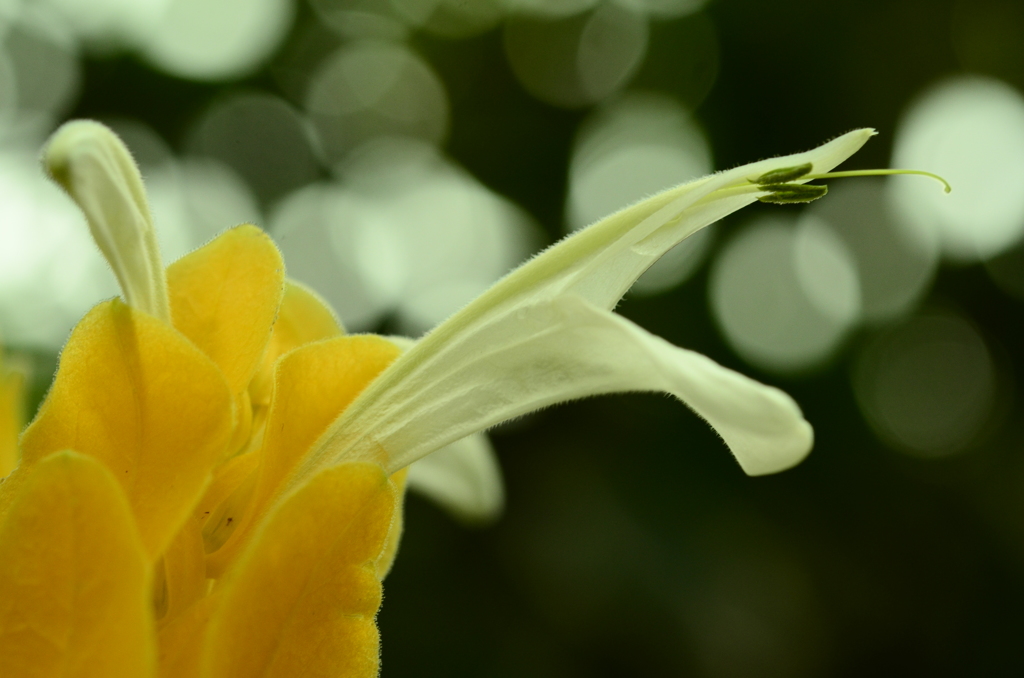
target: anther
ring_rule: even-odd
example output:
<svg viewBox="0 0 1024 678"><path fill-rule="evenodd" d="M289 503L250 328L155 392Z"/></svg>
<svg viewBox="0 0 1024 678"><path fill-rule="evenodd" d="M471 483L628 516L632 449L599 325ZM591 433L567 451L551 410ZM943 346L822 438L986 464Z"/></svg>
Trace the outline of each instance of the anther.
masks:
<svg viewBox="0 0 1024 678"><path fill-rule="evenodd" d="M770 192L757 198L761 202L776 204L783 204L806 203L816 200L826 195L828 188L824 185L798 184L782 184L777 186L763 186Z"/></svg>

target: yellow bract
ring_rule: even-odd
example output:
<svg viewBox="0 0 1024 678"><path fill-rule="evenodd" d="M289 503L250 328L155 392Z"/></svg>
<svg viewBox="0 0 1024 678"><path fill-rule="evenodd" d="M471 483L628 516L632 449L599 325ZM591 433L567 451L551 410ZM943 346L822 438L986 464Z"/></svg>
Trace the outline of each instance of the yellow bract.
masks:
<svg viewBox="0 0 1024 678"><path fill-rule="evenodd" d="M16 473L27 473L33 464L54 451L69 449L91 455L104 462L123 487L135 514L147 552L155 559L161 554L201 494L211 468L223 453L232 432L231 396L226 381L213 362L172 327L115 299L95 307L76 327L64 349L54 384L38 415L22 437L22 463Z"/></svg>
<svg viewBox="0 0 1024 678"><path fill-rule="evenodd" d="M109 678L113 676L142 677L154 675L156 656L150 600L149 562L124 493L111 471L96 458L72 452L57 452L36 464L0 525L0 661L4 677Z"/></svg>
<svg viewBox="0 0 1024 678"><path fill-rule="evenodd" d="M155 573L156 580L154 588L154 610L162 625L169 622L206 595L208 588L204 544L199 530L191 529L181 529L164 554L162 569L159 565Z"/></svg>
<svg viewBox="0 0 1024 678"><path fill-rule="evenodd" d="M320 472L275 508L231 573L225 577L220 600L213 611L202 659L203 675L212 678L352 676L376 676L378 665L376 614L382 592L375 568L394 515L395 489L380 466L353 462Z"/></svg>
<svg viewBox="0 0 1024 678"><path fill-rule="evenodd" d="M263 355L281 303L284 281L284 265L279 252L268 236L255 226L243 225L228 231L207 245L169 266L167 272L172 321L176 329L188 338L218 365L234 395L239 394L247 388Z"/></svg>
<svg viewBox="0 0 1024 678"><path fill-rule="evenodd" d="M313 292L293 281L287 281L277 318L260 368L250 383L249 390L252 403L256 408L269 406L273 392L274 370L277 360L286 353L300 346L316 341L341 336L344 332L341 324L324 302Z"/></svg>
<svg viewBox="0 0 1024 678"><path fill-rule="evenodd" d="M399 348L376 335L340 337L307 344L284 355L277 363L274 394L267 419L258 473L223 503L223 514L212 516L206 528L207 541L220 547L207 561L211 572L219 575L236 555L258 519L262 516L306 452L365 387L399 355Z"/></svg>
<svg viewBox="0 0 1024 678"><path fill-rule="evenodd" d="M270 239L254 226L241 225L175 263L166 270L172 325L115 299L98 305L76 327L63 351L56 379L38 414L21 438L20 463L0 487L0 646L6 676L9 656L21 662L11 675L60 675L61 665L73 668L70 675L149 676L159 667L159 676L330 675L373 676L377 672L378 642L374 618L381 597L378 569L390 564L398 537L395 515L400 490L376 464L348 464L332 468L293 488L287 480L325 429L400 352L391 342L375 336L345 336L333 314L311 291L285 280L280 254ZM70 596L82 586L88 595Z"/></svg>

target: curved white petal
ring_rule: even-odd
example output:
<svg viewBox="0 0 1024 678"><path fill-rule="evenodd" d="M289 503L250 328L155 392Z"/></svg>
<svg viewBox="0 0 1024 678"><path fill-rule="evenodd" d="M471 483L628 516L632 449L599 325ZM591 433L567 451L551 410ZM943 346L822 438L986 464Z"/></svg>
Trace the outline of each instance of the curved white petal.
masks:
<svg viewBox="0 0 1024 678"><path fill-rule="evenodd" d="M777 472L798 463L810 450L814 435L795 402L786 394L727 369L700 354L674 346L616 314L598 308L576 295L569 295L527 307L504 322L524 331L525 339L499 340L504 331L465 346L468 355L439 366L439 374L423 375L430 383L427 389L418 376L397 386L371 415L352 424L362 435L354 436L349 449L359 457L385 450L390 472L464 436L522 414L560 402L603 393L634 391L664 391L677 397L716 428L746 473L754 475Z"/></svg>
<svg viewBox="0 0 1024 678"><path fill-rule="evenodd" d="M748 473L767 473L796 463L809 449L810 431L789 397L716 366L695 353L676 353L672 382L651 383L657 369L640 377L597 360L594 371L577 369L590 344L600 353L598 334L636 335L639 327L627 332L606 318L604 328L619 328L592 334L567 322L570 317L597 317L580 309L611 309L641 273L681 239L755 200L756 194L729 191L770 170L811 163L815 174L828 171L858 150L874 132L858 129L809 152L752 163L668 190L621 211L561 241L516 270L422 339L373 382L332 426L311 451L295 481L318 468L347 459L372 458L395 470L488 425L562 400L619 390L662 389L676 393L716 427ZM666 358L653 358L654 338L647 335L647 353L635 350L634 370L661 364ZM760 394L730 401L729 393ZM573 351L559 350L572 338ZM751 417L751 426L740 420Z"/></svg>
<svg viewBox="0 0 1024 678"><path fill-rule="evenodd" d="M486 434L481 432L473 434L449 444L433 453L414 462L409 467L407 479L409 488L422 494L439 505L459 520L470 523L490 522L499 516L504 506L504 490L501 471L492 446Z"/></svg>

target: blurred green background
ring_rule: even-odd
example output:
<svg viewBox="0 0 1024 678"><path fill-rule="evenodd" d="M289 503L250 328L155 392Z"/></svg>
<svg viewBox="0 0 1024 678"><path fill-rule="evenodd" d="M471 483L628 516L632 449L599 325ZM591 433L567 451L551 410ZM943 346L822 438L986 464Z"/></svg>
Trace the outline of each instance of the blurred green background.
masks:
<svg viewBox="0 0 1024 678"><path fill-rule="evenodd" d="M323 292L352 330L419 335L512 267L565 233L649 193L713 170L809 148L854 127L873 126L880 134L842 169L906 166L942 173L955 187L950 197L923 178L834 180L828 198L808 206L752 206L680 246L641 281L617 310L662 337L792 393L817 431L815 450L801 466L773 477L746 478L712 431L683 406L659 395L614 396L565 405L498 427L491 435L507 477L507 512L494 526L466 529L414 494L407 502L407 529L380 615L384 676L704 676L1021 675L1024 667L1024 433L1016 387L1024 352L1024 9L1019 0L866 0L837 3L737 0L0 0L0 327L10 352L32 372L35 403L43 395L68 329L87 307L117 291L74 208L40 177L38 146L67 117L97 117L121 132L144 169L168 261L242 220L254 220L278 238L291 274Z"/></svg>

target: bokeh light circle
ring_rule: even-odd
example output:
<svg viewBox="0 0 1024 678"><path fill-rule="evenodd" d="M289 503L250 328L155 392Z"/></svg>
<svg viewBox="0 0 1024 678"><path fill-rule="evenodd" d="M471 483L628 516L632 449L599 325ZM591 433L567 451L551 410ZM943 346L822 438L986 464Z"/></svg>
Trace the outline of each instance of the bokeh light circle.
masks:
<svg viewBox="0 0 1024 678"><path fill-rule="evenodd" d="M288 197L272 216L272 228L284 254L290 275L320 291L334 305L349 328L371 329L385 313L394 313L400 330L413 336L427 330L463 306L529 255L537 246L536 227L520 208L487 189L465 172L440 156L431 145L407 139L380 139L360 148L340 167L340 181L309 186Z"/></svg>
<svg viewBox="0 0 1024 678"><path fill-rule="evenodd" d="M246 180L254 192L266 203L310 182L318 176L318 166L313 147L313 133L305 118L289 104L278 97L262 92L237 92L215 101L195 123L186 146L191 154L214 158L228 165Z"/></svg>
<svg viewBox="0 0 1024 678"><path fill-rule="evenodd" d="M71 200L55 185L42 175L35 152L0 152L0 331L6 344L55 351L62 345L75 322L94 304L117 293L117 286L113 276L92 240L83 217Z"/></svg>
<svg viewBox="0 0 1024 678"><path fill-rule="evenodd" d="M80 77L77 53L72 43L57 31L31 23L23 23L10 27L3 39L4 48L12 60L19 82L19 108L38 114L55 114L63 112L77 95Z"/></svg>
<svg viewBox="0 0 1024 678"><path fill-rule="evenodd" d="M12 62L0 42L0 140L7 136L17 112L17 102L18 98L17 89L18 84L16 72Z"/></svg>
<svg viewBox="0 0 1024 678"><path fill-rule="evenodd" d="M682 17L697 11L705 5L708 0L614 0L618 3L646 13L652 17L662 19Z"/></svg>
<svg viewBox="0 0 1024 678"><path fill-rule="evenodd" d="M223 231L243 223L263 224L262 216L255 198L245 181L229 166L210 158L185 158L180 161L169 163L151 173L147 178L147 185L164 261L171 262L204 244Z"/></svg>
<svg viewBox="0 0 1024 678"><path fill-rule="evenodd" d="M0 138L8 135L14 140L31 144L39 143L71 105L78 93L81 78L77 51L72 36L46 22L47 17L27 12L0 32Z"/></svg>
<svg viewBox="0 0 1024 678"><path fill-rule="evenodd" d="M359 271L355 254L354 234L366 229L373 229L371 212L356 195L331 182L318 182L290 194L276 206L270 217L271 231L283 254L289 276L317 291L336 311L347 329L357 331L372 330L380 318L390 307L391 299L379 293L372 283L365 280Z"/></svg>
<svg viewBox="0 0 1024 678"><path fill-rule="evenodd" d="M21 4L21 0L0 0L0 28L1 33L4 25L13 22L22 9Z"/></svg>
<svg viewBox="0 0 1024 678"><path fill-rule="evenodd" d="M595 10L563 18L556 18L516 15L506 21L504 31L505 52L513 71L525 89L540 100L561 107L581 107L600 101L625 86L641 64L647 48L648 30L646 17L642 14L612 3L599 5Z"/></svg>
<svg viewBox="0 0 1024 678"><path fill-rule="evenodd" d="M871 427L885 441L897 448L920 456L935 457L961 452L977 439L992 419L997 391L996 370L992 356L983 338L972 324L958 315L946 312L932 312L917 317L877 337L865 347L854 368L853 382L858 404Z"/></svg>
<svg viewBox="0 0 1024 678"><path fill-rule="evenodd" d="M709 173L712 168L711 149L702 131L683 107L669 96L650 93L630 93L622 98L598 109L582 123L574 145L570 166L567 224L569 231L581 228L651 194Z"/></svg>
<svg viewBox="0 0 1024 678"><path fill-rule="evenodd" d="M890 182L894 203L901 217L918 228L931 228L937 232L944 255L955 261L968 262L986 259L1010 247L1024 235L1024 149L1024 96L1007 84L991 78L963 76L943 81L925 93L905 114L897 130L892 166L926 170L942 175L952 184L953 193L946 195L931 182L915 177L896 177Z"/></svg>
<svg viewBox="0 0 1024 678"><path fill-rule="evenodd" d="M449 113L447 96L443 84L433 70L422 58L406 47L383 42L363 41L343 47L325 60L313 75L306 97L306 107L316 128L324 153L329 161L336 161L357 145L378 136L395 135L411 136L433 143L440 143L447 134Z"/></svg>
<svg viewBox="0 0 1024 678"><path fill-rule="evenodd" d="M391 0L392 7L410 24L422 30L446 38L457 39L466 38L487 31L497 25L503 14L503 0L475 0L468 2L461 0Z"/></svg>
<svg viewBox="0 0 1024 678"><path fill-rule="evenodd" d="M274 52L289 29L294 12L294 0L166 0L166 5L154 29L140 41L139 47L148 60L160 69L177 76L199 80L214 80L236 78L252 72Z"/></svg>
<svg viewBox="0 0 1024 678"><path fill-rule="evenodd" d="M552 18L573 16L592 9L599 4L602 0L505 0L505 4L512 13L522 15L532 15L538 17Z"/></svg>
<svg viewBox="0 0 1024 678"><path fill-rule="evenodd" d="M864 321L882 322L899 316L909 311L925 292L933 279L938 262L938 241L934 231L915 227L895 217L887 197L885 180L863 178L854 180L832 182L826 199L812 203L802 219L818 220L841 239L856 263L861 293Z"/></svg>
<svg viewBox="0 0 1024 678"><path fill-rule="evenodd" d="M429 145L397 139L384 139L363 149L347 162L343 172L344 183L362 196L374 216L362 222L372 228L363 228L354 235L358 269L380 294L390 297L404 332L413 335L428 330L487 289L491 284L526 258L535 248L535 225L521 209L483 186L468 173L444 159Z"/></svg>
<svg viewBox="0 0 1024 678"><path fill-rule="evenodd" d="M115 132L127 146L145 179L149 176L152 171L161 169L165 164L174 162L174 153L167 141L162 137L150 126L138 119L117 117L100 120Z"/></svg>
<svg viewBox="0 0 1024 678"><path fill-rule="evenodd" d="M114 48L141 45L160 28L160 22L172 0L34 0L35 7L45 13L53 13L51 24L66 24L78 38L103 51L110 51Z"/></svg>
<svg viewBox="0 0 1024 678"><path fill-rule="evenodd" d="M802 371L819 365L830 357L859 318L860 294L855 261L838 237L812 223L797 228L791 221L781 218L762 218L740 232L723 248L712 267L709 290L713 314L727 341L746 361L765 369L781 372Z"/></svg>
<svg viewBox="0 0 1024 678"><path fill-rule="evenodd" d="M368 39L401 40L407 37L409 30L396 8L386 0L308 0L310 4L323 24L341 36L350 39Z"/></svg>

